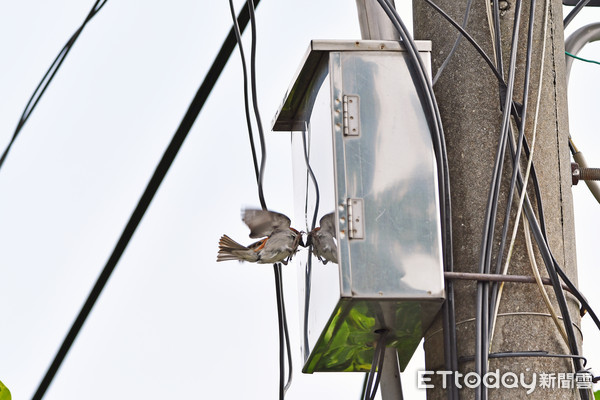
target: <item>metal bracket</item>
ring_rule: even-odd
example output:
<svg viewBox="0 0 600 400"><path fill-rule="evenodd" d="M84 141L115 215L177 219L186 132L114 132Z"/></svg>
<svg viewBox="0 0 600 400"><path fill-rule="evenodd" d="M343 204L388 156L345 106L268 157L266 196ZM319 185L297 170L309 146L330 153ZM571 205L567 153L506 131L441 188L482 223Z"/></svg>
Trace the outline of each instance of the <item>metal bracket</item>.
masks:
<svg viewBox="0 0 600 400"><path fill-rule="evenodd" d="M345 136L360 136L360 118L359 95L343 95L343 128Z"/></svg>
<svg viewBox="0 0 600 400"><path fill-rule="evenodd" d="M363 199L355 198L348 198L347 201L348 230L348 235L349 239L364 239L364 214Z"/></svg>

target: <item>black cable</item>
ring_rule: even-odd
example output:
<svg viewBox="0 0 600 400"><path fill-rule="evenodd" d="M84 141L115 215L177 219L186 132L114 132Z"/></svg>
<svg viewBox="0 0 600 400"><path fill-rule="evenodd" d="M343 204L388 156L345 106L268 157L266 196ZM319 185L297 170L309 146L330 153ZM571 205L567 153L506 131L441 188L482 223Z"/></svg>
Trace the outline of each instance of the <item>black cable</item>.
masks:
<svg viewBox="0 0 600 400"><path fill-rule="evenodd" d="M244 100L245 112L247 127L251 149L254 169L257 183L260 181L260 178L257 160L257 156L255 146L249 107L248 84L247 69L241 36L233 4L233 0L229 0L230 10L237 43L241 58L243 74L244 96Z"/></svg>
<svg viewBox="0 0 600 400"><path fill-rule="evenodd" d="M16 127L12 137L0 158L0 168L1 168L13 144L35 108L48 87L79 36L89 21L99 12L102 7L106 4L107 0L97 0L83 22L67 42L59 53L46 72L28 101Z"/></svg>
<svg viewBox="0 0 600 400"><path fill-rule="evenodd" d="M590 1L591 0L579 0L578 2L564 20L563 23L563 29L567 27L570 23L579 13Z"/></svg>
<svg viewBox="0 0 600 400"><path fill-rule="evenodd" d="M284 387L284 394L288 390L291 385L293 373L293 367L291 351L291 345L289 336L289 332L287 320L287 316L283 292L283 280L282 282L283 275L281 271L281 263L279 263L279 267L280 271L279 278L281 290L281 294L282 314L283 320L284 336L286 343L286 347L288 366L288 378Z"/></svg>
<svg viewBox="0 0 600 400"><path fill-rule="evenodd" d="M539 217L539 222L537 220L528 196L525 197L524 207L524 211L530 225L535 240L549 275L558 303L568 337L569 349L573 355L579 355L572 323L564 294L558 276L558 264L554 258L548 244L545 222L539 184L535 171L532 164L531 175L536 195ZM579 360L575 357L573 360L575 371L581 371L581 366ZM523 189L523 180L519 171L517 184L521 192ZM530 153L526 138L524 141L524 147L527 157ZM587 392L580 391L582 399L587 399ZM514 150L512 141L510 141L511 150L514 156ZM576 288L571 284L573 289L578 292Z"/></svg>
<svg viewBox="0 0 600 400"><path fill-rule="evenodd" d="M494 34L494 49L496 57L496 65L501 76L504 77L503 64L502 43L500 23L500 19L499 0L493 0L492 4L493 6L493 10L492 14L493 18Z"/></svg>
<svg viewBox="0 0 600 400"><path fill-rule="evenodd" d="M564 276L568 281L568 278L560 268L553 256L548 244L540 192L539 183L532 165L532 173L531 175L536 195L539 217L539 222L537 220L528 196L525 197L524 208L524 212L539 250L541 254L553 287L568 337L569 349L573 355L579 355L572 323L566 301L558 276L559 269ZM575 371L581 371L581 366L579 360L575 357L573 360ZM519 172L517 183L520 191L524 190L522 177ZM571 290L572 288L583 300L583 297L569 280ZM524 148L528 157L529 151L527 140L524 140ZM587 399L587 392L581 391L581 398ZM512 142L509 142L512 150L514 155L514 148L512 148ZM600 320L598 325L600 329Z"/></svg>
<svg viewBox="0 0 600 400"><path fill-rule="evenodd" d="M42 399L93 307L121 257L145 213L196 119L203 107L216 82L224 68L226 63L234 49L236 41L233 29L231 29L221 48L189 107L172 139L164 153L138 203L120 237L113 251L73 324L70 329L50 366L32 398L34 400ZM238 18L239 28L243 31L248 23L249 17L248 11L242 10Z"/></svg>
<svg viewBox="0 0 600 400"><path fill-rule="evenodd" d="M284 303L283 289L280 264L274 264L274 272L275 276L278 307L279 335L280 369L279 398L283 399L287 390L291 384L293 368L286 314ZM258 106L256 80L256 47L257 41L256 24L256 20L254 11L255 7L253 0L247 0L247 9L250 17L252 37L250 66L251 74L251 91L254 114L258 129L261 148L261 159L257 182L259 199L263 211L268 209L264 198L263 187L264 174L267 155L264 133ZM285 369L284 354L284 341L287 354L289 375L286 383L284 384ZM246 117L252 145L253 139L250 126L248 108L246 108ZM255 151L253 149L253 156L255 167L257 163ZM241 39L238 35L238 41L241 49Z"/></svg>
<svg viewBox="0 0 600 400"><path fill-rule="evenodd" d="M496 46L498 65L498 71L483 51L471 37L453 20L437 6L429 0L424 0L429 4L445 18L460 32L464 35L480 54L484 59L498 79L501 88L505 88L507 84L503 81L502 74L502 54L499 45L500 41L499 16L498 1L494 0L494 20L497 46ZM540 229L540 236L537 242L538 246L544 246L548 247L544 215L539 185L534 165L532 165L530 176L534 185L537 209L540 216L538 229ZM578 300L582 302L587 310L591 310L584 297L568 279L566 275L556 263L555 269L575 294ZM525 214L529 221L537 221L527 195L525 201ZM600 330L600 321L593 311L590 314ZM514 102L511 106L514 117L520 123L516 110L516 106ZM524 149L527 157L529 155L529 150L526 137L524 139ZM519 190L522 190L523 183L521 175L519 171L518 178ZM512 149L512 140L509 143ZM544 260L547 267L547 260ZM572 324L568 329L572 329Z"/></svg>
<svg viewBox="0 0 600 400"><path fill-rule="evenodd" d="M263 188L264 174L267 156L267 153L263 128L258 105L256 81L256 51L257 43L256 20L254 10L254 0L247 0L247 4L250 17L252 38L250 66L251 74L251 91L254 114L258 129L261 148L261 158L258 182L258 191L260 203L263 210L267 210L267 206L264 197ZM292 362L285 306L280 310L279 321L279 330L284 332L288 362L289 375L288 380L284 386L283 379L285 368L283 358L283 344L280 339L280 388L279 386L280 399L284 398L285 393L291 384L292 376ZM278 300L283 306L283 288L281 284L281 266L279 263L279 267L275 267L275 271L279 268L279 278Z"/></svg>
<svg viewBox="0 0 600 400"><path fill-rule="evenodd" d="M485 222L482 237L479 269L479 273L489 273L492 255L495 224L501 180L510 122L510 111L515 81L517 52L518 46L521 1L517 0L515 4L515 13L511 46L509 73L506 92L504 100L503 115L501 128L488 197L484 220ZM487 355L489 351L489 338L488 334L489 328L489 282L478 282L476 298L476 332L475 371L482 377L487 371ZM487 388L482 384L475 392L475 399L487 400Z"/></svg>
<svg viewBox="0 0 600 400"><path fill-rule="evenodd" d="M282 314L281 295L280 276L281 272L279 264L273 264L275 281L276 292L277 312L278 320L279 352L279 368L280 372L279 377L279 388L278 395L280 400L284 399L284 393L285 395L284 386L285 375L284 346L284 338L283 325Z"/></svg>
<svg viewBox="0 0 600 400"><path fill-rule="evenodd" d="M264 174L267 155L263 128L259 111L258 106L256 82L256 47L257 43L256 22L254 10L254 0L247 0L247 3L250 16L251 24L252 41L251 48L251 88L253 108L258 129L261 148L261 159L258 186L259 199L263 210L267 210L267 206L264 198L263 187Z"/></svg>
<svg viewBox="0 0 600 400"><path fill-rule="evenodd" d="M454 55L463 37L462 33L459 33L452 48L448 55L439 68L436 73L432 81L432 84L435 85L446 67ZM463 22L461 28L465 30L468 23L468 20L473 0L467 0L466 10L463 18Z"/></svg>
<svg viewBox="0 0 600 400"><path fill-rule="evenodd" d="M375 350L370 370L366 378L366 383L363 387L363 400L374 400L381 378L384 360L387 336L390 331L386 329L376 330L376 332L379 336ZM375 375L377 375L375 379Z"/></svg>
<svg viewBox="0 0 600 400"><path fill-rule="evenodd" d="M463 37L469 41L477 52L480 54L483 59L488 65L500 83L501 82L505 86L503 77L489 57L477 42L462 27L443 10L436 4L429 0L423 0L430 6L443 17L462 34Z"/></svg>
<svg viewBox="0 0 600 400"><path fill-rule="evenodd" d="M310 229L311 231L315 229L317 220L320 201L320 193L318 183L315 175L310 165L309 157L309 153L307 145L306 134L306 129L302 133L303 144L304 152L304 158L308 174L313 182L315 190L315 208Z"/></svg>
<svg viewBox="0 0 600 400"><path fill-rule="evenodd" d="M523 146L524 134L527 117L531 71L531 65L533 46L533 32L535 24L535 10L536 0L531 0L526 52L524 85L521 116L519 124L519 133L517 141L517 148L513 157L513 168L508 193L500 245L497 254L498 254L495 274L502 274L503 256L507 238L512 206L512 200L516 187L517 177L520 166L519 160L520 160ZM499 293L500 283L495 283L491 285L489 317L492 321L495 316L495 311ZM488 336L492 338L494 326L489 325ZM510 129L510 135L512 135L512 129Z"/></svg>
<svg viewBox="0 0 600 400"><path fill-rule="evenodd" d="M360 400L364 400L367 392L367 386L369 378L369 373L365 373L361 393Z"/></svg>
<svg viewBox="0 0 600 400"><path fill-rule="evenodd" d="M275 283L277 303L279 332L279 355L280 371L279 394L279 398L283 399L287 390L291 385L293 370L289 334L287 322L283 290L282 272L280 263L273 264L274 270ZM286 350L288 363L288 379L284 385L285 377L285 358L284 349Z"/></svg>
<svg viewBox="0 0 600 400"><path fill-rule="evenodd" d="M303 340L304 348L307 352L309 348L308 334L309 314L312 279L312 243L309 249L309 253L307 259L307 263L305 271L305 292L304 305L303 328ZM304 152L304 157L307 171L306 206L308 202L308 176L312 179L315 190L315 206L310 231L315 230L320 201L320 193L318 183L315 175L310 165L309 158L309 154L306 137L307 126L305 126L305 130L302 132L302 136Z"/></svg>
<svg viewBox="0 0 600 400"><path fill-rule="evenodd" d="M584 357L579 355L565 354L560 354L550 353L546 351L540 351L524 351L506 352L502 352L490 353L489 356L490 359L495 358L501 358L524 357L535 357L558 358L578 359L583 361L583 366L585 367L587 363L587 359ZM471 362L474 360L474 356L464 356L459 358L461 363L467 362Z"/></svg>
<svg viewBox="0 0 600 400"><path fill-rule="evenodd" d="M554 259L555 268L559 276L563 281L576 298L581 304L584 311L588 313L596 325L600 331L600 320L597 315L594 311L589 304L587 300L579 290L575 286L566 274Z"/></svg>
<svg viewBox="0 0 600 400"><path fill-rule="evenodd" d="M534 237L546 266L550 280L551 281L567 333L569 349L573 355L579 355L577 344L570 315L564 294L558 276L557 271L554 267L554 262L553 257L546 241L542 233L540 226L534 216L530 203L526 201L524 209ZM575 358L573 360L575 371L581 371L580 359ZM588 399L587 392L580 390L581 399Z"/></svg>

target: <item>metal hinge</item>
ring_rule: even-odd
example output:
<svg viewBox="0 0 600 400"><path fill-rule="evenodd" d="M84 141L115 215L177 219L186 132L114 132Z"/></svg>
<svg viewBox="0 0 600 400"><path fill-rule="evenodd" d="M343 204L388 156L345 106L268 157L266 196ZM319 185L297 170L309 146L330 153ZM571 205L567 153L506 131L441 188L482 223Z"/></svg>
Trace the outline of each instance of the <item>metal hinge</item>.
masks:
<svg viewBox="0 0 600 400"><path fill-rule="evenodd" d="M345 136L359 136L360 132L360 128L359 95L343 95L343 130Z"/></svg>
<svg viewBox="0 0 600 400"><path fill-rule="evenodd" d="M348 198L347 201L348 230L348 235L349 239L364 239L364 218L363 216L364 212L363 203L363 199L355 198Z"/></svg>

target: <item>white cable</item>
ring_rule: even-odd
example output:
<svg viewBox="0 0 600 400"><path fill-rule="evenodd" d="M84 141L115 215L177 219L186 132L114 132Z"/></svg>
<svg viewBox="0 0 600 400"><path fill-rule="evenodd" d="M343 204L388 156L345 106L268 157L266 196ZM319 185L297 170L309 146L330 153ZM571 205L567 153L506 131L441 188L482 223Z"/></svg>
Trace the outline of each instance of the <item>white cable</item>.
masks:
<svg viewBox="0 0 600 400"><path fill-rule="evenodd" d="M489 28L491 37L491 41L493 50L494 61L497 66L496 46L495 39L495 32L493 23L492 19L492 14L491 1L485 1L486 9L486 15Z"/></svg>
<svg viewBox="0 0 600 400"><path fill-rule="evenodd" d="M522 216L526 245L528 254L532 271L538 287L549 312L551 315L554 322L565 342L568 349L568 337L564 326L560 321L558 316L551 302L544 286L535 260L535 256L530 233L528 221L524 215Z"/></svg>
<svg viewBox="0 0 600 400"><path fill-rule="evenodd" d="M532 141L522 190L520 195L518 208L510 243L506 261L501 274L506 275L508 271L509 264L511 260L513 249L522 211L523 202L527 193L526 190L534 154L539 113L541 97L541 93L543 80L543 70L545 58L546 41L548 21L549 0L545 1L542 49L537 97L535 107L535 113L532 131ZM503 289L504 283L503 281L499 287L497 299L492 320L492 334L490 340L490 350L492 345L495 326ZM515 164L515 168L519 168L518 161Z"/></svg>

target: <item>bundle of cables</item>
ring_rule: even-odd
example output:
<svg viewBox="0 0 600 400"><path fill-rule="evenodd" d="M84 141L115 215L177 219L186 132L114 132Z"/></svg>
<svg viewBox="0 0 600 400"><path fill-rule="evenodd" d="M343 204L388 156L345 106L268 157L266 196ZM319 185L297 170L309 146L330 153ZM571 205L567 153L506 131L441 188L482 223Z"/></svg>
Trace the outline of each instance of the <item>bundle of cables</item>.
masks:
<svg viewBox="0 0 600 400"><path fill-rule="evenodd" d="M538 179L532 162L541 93L544 54L542 50L539 86L533 126L533 139L530 147L524 135L528 108L536 1L531 0L527 40L524 87L522 103L518 104L513 100L522 1L516 0L514 10L514 22L511 39L508 72L503 70L503 56L501 48L499 1L493 0L493 10L488 2L488 15L493 21L492 27L495 62L494 64L482 49L464 29L466 25L472 2L468 1L462 26L455 22L439 7L430 0L424 0L454 26L459 31L459 35L451 51L436 75L435 82L454 53L462 36L467 39L484 59L498 79L502 117L486 210L480 251L479 272L485 275L494 274L506 274L510 260L520 217L523 211L527 246L533 273L539 283L545 301L551 311L552 316L568 347L575 372L585 372L581 366L582 358L579 354L573 326L560 280L561 279L589 313L600 329L600 321L552 255L548 242ZM479 281L477 286L475 323L476 327L475 371L483 377L488 370L488 358L506 355L502 353L489 354L502 291L502 284ZM505 261L503 256L506 249L512 202L507 200L503 221L500 245L495 253L497 262L494 271L491 264L494 255L495 225L498 216L498 207L507 143L510 147L512 166L508 199L512 199L516 191L520 192L517 214ZM533 248L530 238L530 230L540 252L553 287L563 321L559 320L543 288L533 253ZM527 183L530 178L534 187L537 209L537 217L526 191ZM549 4L546 0L544 10L543 33L544 41L547 35ZM487 399L487 388L483 384L476 389L476 399ZM582 0L565 20L563 24L567 25L585 4ZM520 162L523 150L527 159L525 177L521 171ZM445 327L451 330L445 334L445 340L455 335L455 325ZM534 356L532 352L510 353L510 356ZM454 387L448 393L450 399L458 398ZM583 399L589 399L589 393L583 389L579 392ZM512 123L518 127L518 138L514 139ZM378 0L384 9L392 8L383 0ZM456 365L456 359L451 359L449 364ZM545 40L541 48L546 48Z"/></svg>
<svg viewBox="0 0 600 400"><path fill-rule="evenodd" d="M250 81L251 93L254 115L258 130L261 150L261 160L259 169L255 147L249 103L247 67L239 28L233 4L233 0L229 0L230 9L237 41L242 63L244 86L244 94L245 112L255 174L257 183L259 200L264 211L267 207L263 191L263 180L267 154L263 128L258 107L256 80L256 28L255 5L253 0L246 1L250 17L252 38L250 67ZM280 375L278 391L280 399L283 399L291 384L293 370L290 341L284 301L281 264L273 264L275 283L278 318L279 354L279 363ZM288 368L288 379L285 381L285 354L287 354Z"/></svg>

